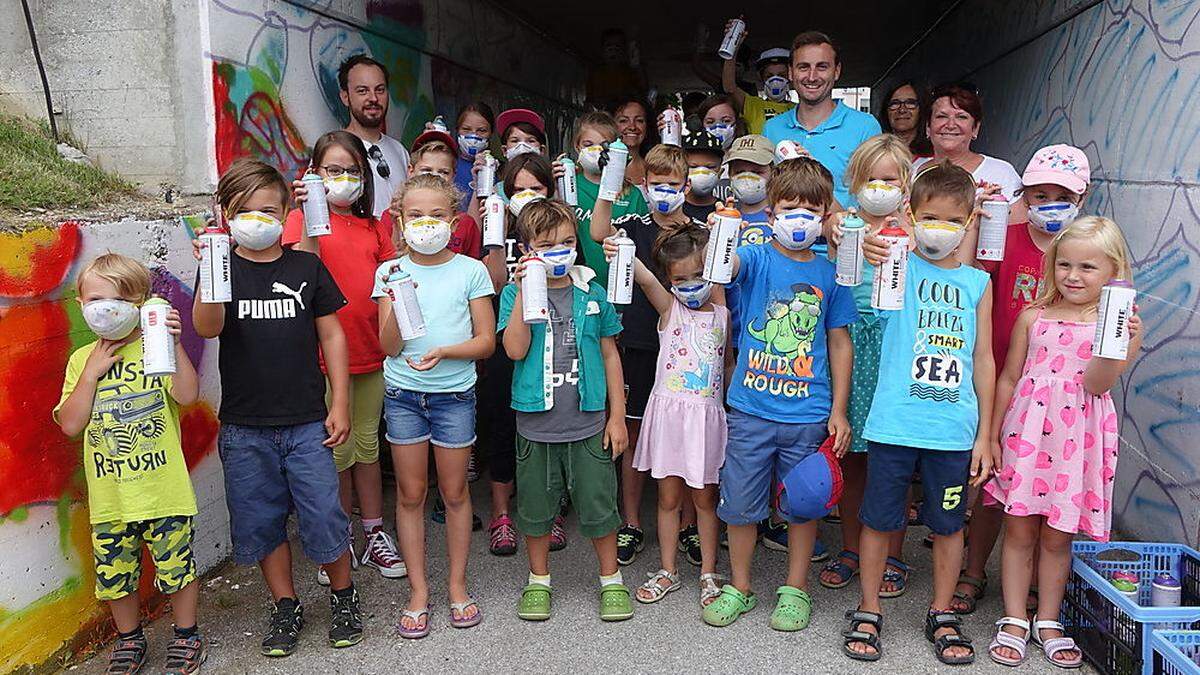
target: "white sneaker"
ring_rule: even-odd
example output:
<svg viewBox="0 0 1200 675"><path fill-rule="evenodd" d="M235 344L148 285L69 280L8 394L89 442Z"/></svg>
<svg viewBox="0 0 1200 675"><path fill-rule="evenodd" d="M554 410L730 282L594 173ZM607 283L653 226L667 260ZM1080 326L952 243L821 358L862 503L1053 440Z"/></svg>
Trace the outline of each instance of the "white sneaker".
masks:
<svg viewBox="0 0 1200 675"><path fill-rule="evenodd" d="M380 528L367 534L367 544L361 559L362 565L376 568L383 577L391 579L404 578L407 574L406 565L397 550L394 542L384 529Z"/></svg>

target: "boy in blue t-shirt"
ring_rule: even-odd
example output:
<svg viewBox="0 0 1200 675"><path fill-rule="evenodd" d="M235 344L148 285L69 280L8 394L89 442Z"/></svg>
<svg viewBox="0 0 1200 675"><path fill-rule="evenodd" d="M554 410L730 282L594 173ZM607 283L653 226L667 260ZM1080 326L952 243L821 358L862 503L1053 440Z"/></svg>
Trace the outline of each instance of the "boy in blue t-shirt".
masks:
<svg viewBox="0 0 1200 675"><path fill-rule="evenodd" d="M977 487L989 478L992 468L990 425L996 373L991 346L992 287L987 273L959 263L953 255L969 229L975 204L975 181L967 171L944 161L922 172L912 186L910 211L916 253L908 258L903 310L882 312L886 321L878 384L863 434L869 443L866 494L872 495L861 507L860 576L862 599L856 611L850 612L844 647L846 655L859 660L879 659L880 594L890 533L907 525L907 495L913 474L919 470L924 500L920 518L933 532L934 591L924 630L938 660L946 664L973 663L975 651L950 605L962 557L967 483ZM864 248L877 263L880 240L872 237Z"/></svg>
<svg viewBox="0 0 1200 675"><path fill-rule="evenodd" d="M703 612L706 624L727 626L758 603L751 589L751 564L757 540L757 524L768 516L768 504L774 476L782 478L801 460L817 451L829 434L835 436L835 450L840 456L850 445L847 411L853 355L848 326L859 318L849 289L836 285L834 265L808 249L821 233L821 224L832 202L832 176L815 160L803 158L780 163L773 173L770 186L772 240L768 244L741 246L734 256L734 277L729 287L738 291L745 321L736 336L737 364L729 383L728 442L720 479L719 517L728 524L732 580ZM789 525L787 582L777 590L778 599L770 624L775 630L796 631L808 626L812 601L807 591L807 572L818 529L815 521L792 520Z"/></svg>

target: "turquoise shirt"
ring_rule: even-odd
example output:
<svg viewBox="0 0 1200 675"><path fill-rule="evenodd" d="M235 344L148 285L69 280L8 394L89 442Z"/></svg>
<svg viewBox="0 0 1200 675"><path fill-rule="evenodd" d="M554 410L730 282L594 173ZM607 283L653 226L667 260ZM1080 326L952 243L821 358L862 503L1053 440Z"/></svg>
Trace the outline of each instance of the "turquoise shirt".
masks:
<svg viewBox="0 0 1200 675"><path fill-rule="evenodd" d="M794 112L780 114L767 121L762 132L774 145L785 139L799 142L811 155L831 172L834 182L834 196L843 208L856 207L857 203L846 187L844 179L847 166L851 155L863 141L882 132L877 120L871 115L851 108L838 101L831 115L814 129L809 130L800 125Z"/></svg>

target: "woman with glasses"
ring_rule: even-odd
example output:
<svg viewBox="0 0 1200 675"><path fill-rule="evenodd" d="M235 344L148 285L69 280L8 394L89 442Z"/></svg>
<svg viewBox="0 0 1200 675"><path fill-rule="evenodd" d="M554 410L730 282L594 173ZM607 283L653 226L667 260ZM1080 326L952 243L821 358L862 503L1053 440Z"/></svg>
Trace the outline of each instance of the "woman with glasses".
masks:
<svg viewBox="0 0 1200 675"><path fill-rule="evenodd" d="M928 157L934 153L926 132L922 97L916 84L908 80L902 80L889 91L881 100L880 108L877 115L883 132L894 134L906 142L914 157Z"/></svg>
<svg viewBox="0 0 1200 675"><path fill-rule="evenodd" d="M1009 162L976 152L971 148L972 144L978 137L983 119L982 101L973 87L961 84L935 86L932 94L925 128L933 148L933 156L919 159L914 162L914 176L919 175L922 166L931 161L938 162L948 159L954 164L970 172L980 187L987 189L997 185L1006 199L1012 203L1021 185L1020 176ZM972 240L969 247L964 243L964 251L975 244Z"/></svg>

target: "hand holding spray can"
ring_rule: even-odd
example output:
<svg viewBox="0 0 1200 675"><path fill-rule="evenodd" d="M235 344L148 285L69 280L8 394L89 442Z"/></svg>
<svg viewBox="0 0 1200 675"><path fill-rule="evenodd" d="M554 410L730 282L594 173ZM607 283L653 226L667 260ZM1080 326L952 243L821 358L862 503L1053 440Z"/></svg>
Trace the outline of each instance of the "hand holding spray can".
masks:
<svg viewBox="0 0 1200 675"><path fill-rule="evenodd" d="M528 258L524 264L524 272L520 288L522 296L523 319L526 324L544 323L549 320L549 310L547 290L547 278L546 263L538 258Z"/></svg>
<svg viewBox="0 0 1200 675"><path fill-rule="evenodd" d="M430 123L432 130L448 133L448 128L442 115L437 115Z"/></svg>
<svg viewBox="0 0 1200 675"><path fill-rule="evenodd" d="M393 311L402 340L412 340L426 335L426 326L416 292L415 282L409 274L401 270L397 261L388 261L381 266L381 270L387 270L384 276L387 292L393 304Z"/></svg>
<svg viewBox="0 0 1200 675"><path fill-rule="evenodd" d="M318 237L331 234L330 217L325 186L321 177L310 171L301 179L307 189L307 195L303 205L304 222L306 235L310 237Z"/></svg>
<svg viewBox="0 0 1200 675"><path fill-rule="evenodd" d="M483 157L482 165L476 174L475 181L475 195L478 197L487 197L492 196L494 192L495 176L497 161L490 152L485 150L481 153Z"/></svg>
<svg viewBox="0 0 1200 675"><path fill-rule="evenodd" d="M906 274L909 238L904 230L892 224L882 229L877 236L890 246L889 256L880 266L875 275L872 291L871 304L872 308L880 310L898 310L903 308L906 284Z"/></svg>
<svg viewBox="0 0 1200 675"><path fill-rule="evenodd" d="M663 122L660 135L663 144L678 146L682 146L682 115L675 107L667 107L661 114L662 123Z"/></svg>
<svg viewBox="0 0 1200 675"><path fill-rule="evenodd" d="M172 305L160 297L152 296L141 307L141 322L143 349L143 370L145 376L157 376L174 374L176 370L176 359L174 338L170 333L166 320Z"/></svg>
<svg viewBox="0 0 1200 675"><path fill-rule="evenodd" d="M482 243L484 248L505 247L505 228L506 208L504 200L498 195L494 194L487 197L484 204Z"/></svg>
<svg viewBox="0 0 1200 675"><path fill-rule="evenodd" d="M738 18L731 21L718 50L718 56L724 60L729 60L733 59L739 47L745 32L746 24L742 19Z"/></svg>
<svg viewBox="0 0 1200 675"><path fill-rule="evenodd" d="M607 201L614 201L621 191L624 183L625 172L629 154L627 147L622 141L616 140L609 144L607 151L607 162L603 168L598 194L598 198Z"/></svg>
<svg viewBox="0 0 1200 675"><path fill-rule="evenodd" d="M1114 278L1101 289L1096 326L1092 347L1092 356L1101 358L1123 360L1127 358L1130 339L1128 331L1128 322L1133 313L1133 307L1136 296L1136 292L1129 281Z"/></svg>
<svg viewBox="0 0 1200 675"><path fill-rule="evenodd" d="M231 266L231 249L229 235L226 230L221 206L214 197L213 204L213 220L198 237L201 244L200 253L201 257L199 273L200 301L207 304L214 304L232 301Z"/></svg>
<svg viewBox="0 0 1200 675"><path fill-rule="evenodd" d="M567 204L573 206L578 206L578 196L576 167L575 162L565 155L559 156L559 161L563 169L563 174L558 180L557 189L559 198Z"/></svg>
<svg viewBox="0 0 1200 675"><path fill-rule="evenodd" d="M709 241L706 248L702 278L713 283L728 284L733 278L733 260L739 237L742 221L740 211L727 207L715 211L716 220L710 232Z"/></svg>
<svg viewBox="0 0 1200 675"><path fill-rule="evenodd" d="M836 276L835 280L838 285L852 287L860 285L863 279L863 272L864 258L862 246L866 231L865 222L855 214L851 213L842 220L842 239L837 251L836 270Z"/></svg>
<svg viewBox="0 0 1200 675"><path fill-rule="evenodd" d="M634 241L626 236L625 232L621 229L612 240L617 247L617 251L609 265L609 273L607 287L607 298L610 303L615 304L627 305L632 303L634 283L634 261L636 253L636 247Z"/></svg>
<svg viewBox="0 0 1200 675"><path fill-rule="evenodd" d="M980 260L997 261L1002 260L1004 255L1009 212L1009 203L1000 195L996 197L983 202L982 207L983 215L979 222L976 257Z"/></svg>

